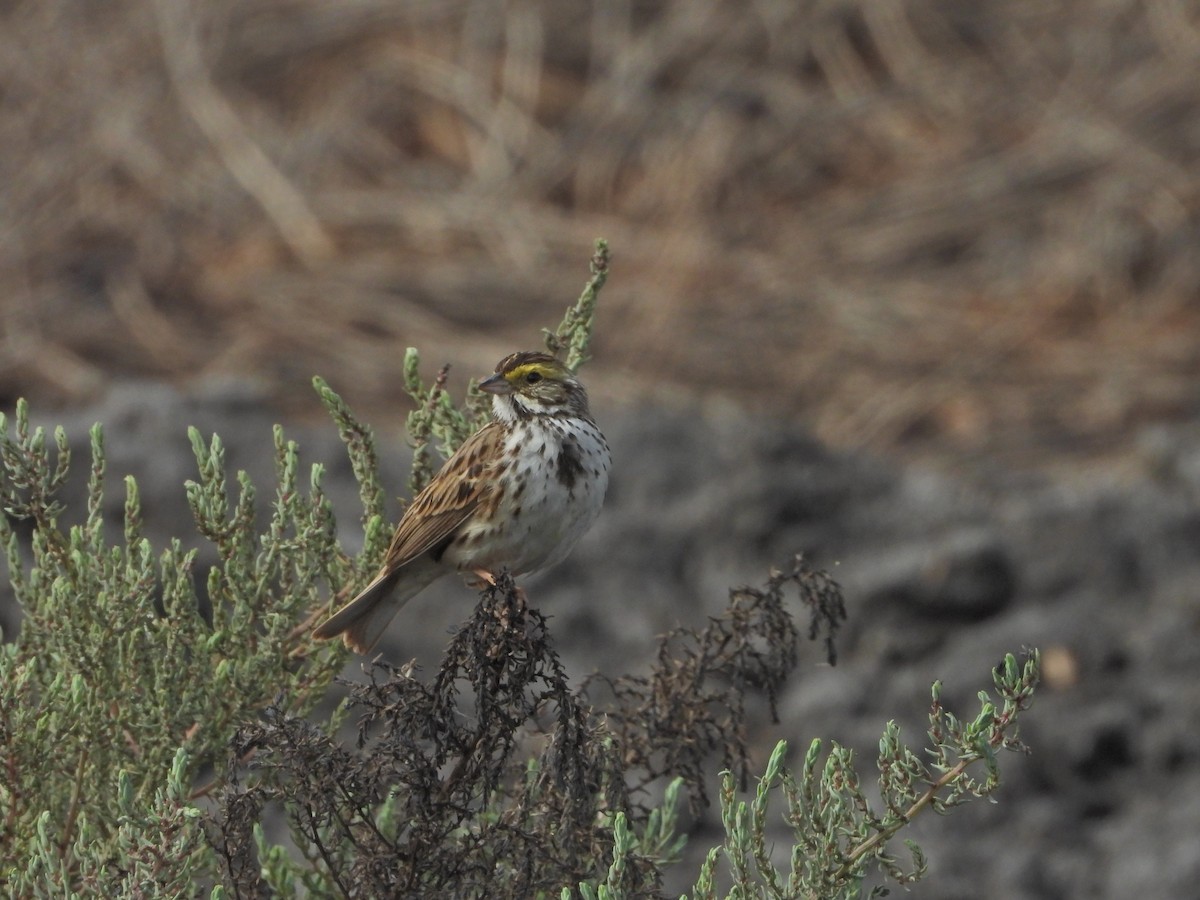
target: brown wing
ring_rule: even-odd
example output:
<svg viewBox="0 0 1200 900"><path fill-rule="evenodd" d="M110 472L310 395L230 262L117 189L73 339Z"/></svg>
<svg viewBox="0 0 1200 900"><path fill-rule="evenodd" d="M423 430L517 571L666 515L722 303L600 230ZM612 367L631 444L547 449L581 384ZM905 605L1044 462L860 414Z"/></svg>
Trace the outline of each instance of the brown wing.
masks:
<svg viewBox="0 0 1200 900"><path fill-rule="evenodd" d="M495 456L503 428L498 423L489 423L466 440L411 503L398 525L385 558L384 571L394 571L451 537L477 508L489 485L484 476L487 462Z"/></svg>

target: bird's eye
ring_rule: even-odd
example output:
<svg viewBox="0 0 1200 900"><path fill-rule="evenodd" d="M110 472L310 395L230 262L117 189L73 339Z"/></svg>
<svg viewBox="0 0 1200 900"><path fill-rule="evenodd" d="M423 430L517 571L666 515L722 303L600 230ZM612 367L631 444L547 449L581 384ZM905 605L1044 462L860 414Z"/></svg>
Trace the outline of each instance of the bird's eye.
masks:
<svg viewBox="0 0 1200 900"><path fill-rule="evenodd" d="M536 383L542 380L543 376L539 372L533 371L527 374L525 378L526 382L530 384Z"/></svg>

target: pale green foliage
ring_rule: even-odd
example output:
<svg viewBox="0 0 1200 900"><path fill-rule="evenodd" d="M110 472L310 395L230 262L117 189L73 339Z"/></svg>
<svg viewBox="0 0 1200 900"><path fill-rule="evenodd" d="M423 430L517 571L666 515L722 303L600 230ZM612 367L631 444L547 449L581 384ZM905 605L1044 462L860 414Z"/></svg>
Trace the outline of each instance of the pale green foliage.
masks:
<svg viewBox="0 0 1200 900"><path fill-rule="evenodd" d="M205 835L200 823L201 811L188 801L190 762L183 748L178 749L163 787L157 788L149 799L139 796L132 773L122 770L115 786L115 808L118 824L114 842L122 865L114 868L96 855L93 848L110 844L90 822L91 803L79 814L73 852L66 853L58 840L49 809L38 817L28 860L23 871L13 871L9 884L14 896L192 898L198 895L197 883L210 875Z"/></svg>
<svg viewBox="0 0 1200 900"><path fill-rule="evenodd" d="M624 880L626 867L634 856L651 860L661 869L678 861L687 840L686 834L677 834L678 810L683 779L678 777L667 786L662 804L651 812L641 832L637 834L622 811L610 817L614 837L612 858L605 880L595 884L583 882L577 886L578 895L569 887L564 887L559 900L572 900L577 896L585 900L615 900L624 896L620 887Z"/></svg>
<svg viewBox="0 0 1200 900"><path fill-rule="evenodd" d="M851 751L834 743L822 761L822 741L812 741L798 774L785 767L787 742L778 742L752 800L737 801L734 775L724 773L721 794L722 819L726 833L725 844L708 852L691 900L713 900L721 895L717 885L717 865L724 857L733 883L724 897L735 900L753 897L840 900L861 897L863 881L873 864L891 880L902 885L921 879L927 866L919 847L906 841L912 868L905 871L888 849L888 841L927 807L942 813L971 799L990 796L999 786L998 749L1023 750L1016 733L1019 714L1029 706L1040 675L1038 652L1030 650L1022 665L1011 653L993 674L998 700L981 691L979 712L972 721L962 722L941 705L939 683L933 686L926 754L932 761L928 766L899 740L899 729L893 722L886 725L877 762L882 809L875 809L862 790ZM788 872L779 872L771 852L773 841L768 835L771 795L781 791L788 807L782 818L791 828L793 841ZM971 766L983 764L984 779L976 778ZM873 890L871 896L883 895L882 887Z"/></svg>
<svg viewBox="0 0 1200 900"><path fill-rule="evenodd" d="M250 713L272 701L302 715L312 709L343 662L337 645L312 646L295 625L357 573L337 542L332 510L322 490L323 467L315 465L301 485L297 446L275 430L277 486L265 532L255 518L254 487L244 472L236 473L236 499L231 500L221 440L190 433L200 475L185 488L199 532L214 545L218 559L204 582L212 621L201 615L196 550L185 550L178 539L158 553L141 534L141 508L135 480L126 478L123 530L111 543L102 517L105 477L103 430L93 427L86 518L82 524L61 527L62 505L55 499L69 472L70 452L61 429L56 432L53 459L42 429L31 428L27 405L18 402L12 435L0 416L0 501L10 515L0 517L0 532L13 588L24 613L19 640L0 646L0 832L0 887L17 896L111 893L124 879L137 878L155 886L148 896L194 896L193 872L212 872L212 856L187 802L200 767L220 761L236 726ZM12 520L32 520L30 546L24 548Z"/></svg>
<svg viewBox="0 0 1200 900"><path fill-rule="evenodd" d="M590 343L594 328L594 311L599 292L607 279L610 256L607 242L602 239L596 241L595 252L590 263L590 278L575 305L568 309L556 332L544 331L545 343L550 353L562 359L571 371L575 372L590 359L589 353Z"/></svg>
<svg viewBox="0 0 1200 900"><path fill-rule="evenodd" d="M341 440L345 444L359 491L363 510L361 521L364 532L364 547L357 560L351 561L355 573L354 584L361 584L373 576L390 540L391 530L384 511L385 492L379 481L378 472L379 464L371 429L356 419L345 402L318 376L312 381L318 395L337 426ZM276 428L277 445L281 434Z"/></svg>
<svg viewBox="0 0 1200 900"><path fill-rule="evenodd" d="M469 383L465 402L461 409L455 406L445 388L448 366L443 366L433 384L427 387L420 378L419 369L420 358L417 349L411 347L406 350L403 369L405 390L416 406L408 415L405 427L414 450L409 489L414 496L428 483L436 469L430 445L436 440L438 454L444 459L449 457L470 435L487 421L490 409L489 398L478 389L475 380Z"/></svg>

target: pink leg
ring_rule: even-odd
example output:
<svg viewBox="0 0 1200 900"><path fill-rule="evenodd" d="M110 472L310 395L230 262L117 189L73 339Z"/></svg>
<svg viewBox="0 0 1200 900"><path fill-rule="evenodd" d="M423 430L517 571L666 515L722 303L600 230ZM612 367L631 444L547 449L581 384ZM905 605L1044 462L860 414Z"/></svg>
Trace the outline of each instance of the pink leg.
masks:
<svg viewBox="0 0 1200 900"><path fill-rule="evenodd" d="M496 586L496 578L490 571L481 568L472 570L472 574L476 575L476 579L468 582L469 586L477 589L481 588L485 585Z"/></svg>

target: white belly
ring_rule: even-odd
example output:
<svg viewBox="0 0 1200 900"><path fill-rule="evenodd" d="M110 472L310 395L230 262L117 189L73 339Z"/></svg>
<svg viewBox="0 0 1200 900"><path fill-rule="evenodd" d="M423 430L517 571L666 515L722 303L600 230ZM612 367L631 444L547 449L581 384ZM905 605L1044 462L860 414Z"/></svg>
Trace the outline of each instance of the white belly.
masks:
<svg viewBox="0 0 1200 900"><path fill-rule="evenodd" d="M562 560L598 517L605 496L611 459L606 442L595 426L583 419L553 420L549 437L535 436L523 422L514 429L505 447L505 457L516 451L518 462L510 466L503 476L505 486L499 508L491 522L470 521L447 550L446 558L462 570L482 569L497 572L504 567L515 575L527 574L553 565Z"/></svg>

